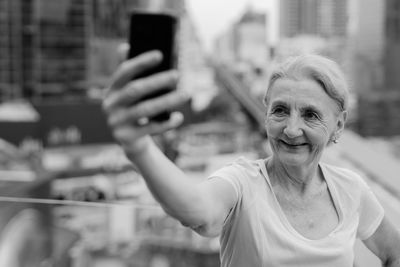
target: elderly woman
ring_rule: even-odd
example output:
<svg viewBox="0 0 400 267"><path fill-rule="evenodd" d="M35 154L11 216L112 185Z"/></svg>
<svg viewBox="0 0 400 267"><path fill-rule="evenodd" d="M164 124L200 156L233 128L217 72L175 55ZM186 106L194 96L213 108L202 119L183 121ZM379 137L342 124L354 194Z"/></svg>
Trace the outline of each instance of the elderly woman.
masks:
<svg viewBox="0 0 400 267"><path fill-rule="evenodd" d="M154 99L139 101L145 95L176 84L177 71L162 72L145 78L135 79L137 75L160 63L162 56L159 52L153 51L124 62L115 74L110 90L103 105L115 137L120 142L128 157L140 170L149 188L166 212L201 235L208 236L220 236L222 266L353 266L354 255L353 246L356 238L363 240L367 247L379 257L386 266L400 266L400 236L385 217L383 209L367 185L360 176L348 170L321 163L320 159L325 148L338 140L343 130L347 116L348 94L346 81L336 63L323 57L314 55L299 56L282 63L272 74L265 98L266 112L265 124L272 153L271 157L254 161L241 158L217 171L201 183L195 183L162 154L149 136L177 127L182 121L182 115L174 113L168 121L160 122L144 120L166 110L173 110L178 105L187 100L187 96L175 91Z"/></svg>

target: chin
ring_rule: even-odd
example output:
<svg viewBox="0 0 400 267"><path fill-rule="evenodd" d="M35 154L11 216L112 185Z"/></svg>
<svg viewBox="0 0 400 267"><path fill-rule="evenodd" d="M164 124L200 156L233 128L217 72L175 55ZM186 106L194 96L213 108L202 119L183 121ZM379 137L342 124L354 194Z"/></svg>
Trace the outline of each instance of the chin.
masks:
<svg viewBox="0 0 400 267"><path fill-rule="evenodd" d="M304 166L309 164L314 161L310 158L310 155L299 154L289 153L282 153L278 152L277 155L282 164L293 166Z"/></svg>

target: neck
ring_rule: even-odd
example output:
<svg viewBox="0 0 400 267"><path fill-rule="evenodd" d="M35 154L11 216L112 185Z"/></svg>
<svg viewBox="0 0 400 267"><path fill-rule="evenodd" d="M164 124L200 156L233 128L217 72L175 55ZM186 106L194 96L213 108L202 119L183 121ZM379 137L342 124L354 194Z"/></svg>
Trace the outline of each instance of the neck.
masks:
<svg viewBox="0 0 400 267"><path fill-rule="evenodd" d="M273 156L269 162L268 160L267 169L270 176L272 185L278 185L284 189L290 192L294 191L300 194L304 195L313 192L316 188L320 186L323 181L322 175L320 175L319 171L318 162L314 163L310 165L302 166L296 166L286 165L279 160L274 157Z"/></svg>

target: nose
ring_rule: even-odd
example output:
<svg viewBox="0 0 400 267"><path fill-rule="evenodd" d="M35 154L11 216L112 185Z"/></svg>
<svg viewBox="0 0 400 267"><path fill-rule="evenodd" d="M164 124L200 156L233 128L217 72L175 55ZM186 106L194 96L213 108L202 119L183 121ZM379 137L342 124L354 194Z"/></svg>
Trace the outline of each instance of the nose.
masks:
<svg viewBox="0 0 400 267"><path fill-rule="evenodd" d="M296 115L295 114L291 114L289 118L287 119L285 127L283 131L285 135L289 138L295 138L301 136L303 133L301 126L302 123L300 118Z"/></svg>

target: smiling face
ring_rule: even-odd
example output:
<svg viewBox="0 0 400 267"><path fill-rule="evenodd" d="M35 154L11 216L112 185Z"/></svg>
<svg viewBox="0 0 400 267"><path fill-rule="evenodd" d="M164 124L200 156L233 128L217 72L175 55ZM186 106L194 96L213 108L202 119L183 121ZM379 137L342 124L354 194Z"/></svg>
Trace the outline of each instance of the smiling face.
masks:
<svg viewBox="0 0 400 267"><path fill-rule="evenodd" d="M345 114L340 112L337 104L324 90L319 83L311 79L293 80L285 78L278 78L268 91L266 126L268 137L274 156L284 164L288 165L305 166L318 163L324 149L330 142L333 136L341 131L344 126Z"/></svg>

